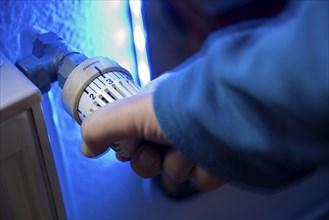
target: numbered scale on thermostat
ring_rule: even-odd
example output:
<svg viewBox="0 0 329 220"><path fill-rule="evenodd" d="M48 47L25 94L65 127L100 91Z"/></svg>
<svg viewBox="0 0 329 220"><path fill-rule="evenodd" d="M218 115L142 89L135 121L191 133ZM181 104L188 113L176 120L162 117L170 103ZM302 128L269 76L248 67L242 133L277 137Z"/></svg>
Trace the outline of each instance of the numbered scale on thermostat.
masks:
<svg viewBox="0 0 329 220"><path fill-rule="evenodd" d="M133 80L129 72L114 61L106 57L94 57L86 60L80 64L71 72L64 85L62 99L66 110L75 118L78 123L80 123L91 113L103 106L114 101L137 94L140 88Z"/></svg>
<svg viewBox="0 0 329 220"><path fill-rule="evenodd" d="M80 120L83 121L86 116L91 113L95 111L102 106L106 104L122 98L131 96L137 93L140 89L132 80L130 76L125 73L118 71L112 71L114 72L103 73L91 82L84 90L81 96L78 107L78 111Z"/></svg>

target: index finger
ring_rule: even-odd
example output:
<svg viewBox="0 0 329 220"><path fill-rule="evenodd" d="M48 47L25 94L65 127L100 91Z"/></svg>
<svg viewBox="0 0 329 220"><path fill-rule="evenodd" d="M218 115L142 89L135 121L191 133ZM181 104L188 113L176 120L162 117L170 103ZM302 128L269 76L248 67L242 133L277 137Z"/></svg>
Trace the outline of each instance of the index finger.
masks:
<svg viewBox="0 0 329 220"><path fill-rule="evenodd" d="M154 114L153 109L152 97L151 93L146 95L138 95L119 100L115 102L107 104L86 118L82 124L82 133L84 140L83 151L87 155L98 155L106 150L112 144L119 140L128 139L144 139L163 144L168 142L162 133Z"/></svg>
<svg viewBox="0 0 329 220"><path fill-rule="evenodd" d="M83 148L83 152L86 156L93 157L98 155L107 150L109 146L113 144L117 141L124 138L132 138L138 135L133 126L132 121L133 121L132 116L136 110L130 100L126 99L117 101L106 105L102 107L90 115L83 121L82 126L82 134L84 141Z"/></svg>

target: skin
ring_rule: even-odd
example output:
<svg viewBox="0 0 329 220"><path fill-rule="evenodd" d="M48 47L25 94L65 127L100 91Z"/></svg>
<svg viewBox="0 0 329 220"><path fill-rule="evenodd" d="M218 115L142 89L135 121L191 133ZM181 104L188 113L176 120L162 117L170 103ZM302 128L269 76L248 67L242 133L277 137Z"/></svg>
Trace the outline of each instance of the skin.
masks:
<svg viewBox="0 0 329 220"><path fill-rule="evenodd" d="M152 93L140 94L111 103L101 108L86 118L82 124L82 133L84 141L82 145L82 151L85 156L90 157L95 157L106 151L110 145L119 140L126 139L138 139L142 140L141 144L133 154L131 158L121 158L117 156L118 160L125 161L130 160L131 167L141 178L151 178L160 175L165 175L170 182L177 183L188 181L197 189L203 191L215 190L225 184L220 178L212 174L202 167L188 159L183 153L173 147L170 142L165 136L156 118L153 107L153 97ZM164 154L160 148L170 148Z"/></svg>

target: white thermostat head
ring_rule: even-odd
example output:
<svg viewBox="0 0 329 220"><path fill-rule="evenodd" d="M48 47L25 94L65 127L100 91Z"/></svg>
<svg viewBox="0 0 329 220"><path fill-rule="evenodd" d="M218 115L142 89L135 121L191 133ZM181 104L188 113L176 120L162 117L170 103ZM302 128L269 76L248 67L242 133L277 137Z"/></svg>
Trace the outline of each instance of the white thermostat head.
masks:
<svg viewBox="0 0 329 220"><path fill-rule="evenodd" d="M114 61L106 57L96 57L94 58L88 59L80 64L71 72L64 85L63 90L62 98L64 106L68 112L72 115L79 124L90 114L106 104L122 98L131 96L137 94L140 88L133 80L129 72L120 66Z"/></svg>
<svg viewBox="0 0 329 220"><path fill-rule="evenodd" d="M94 57L96 58L87 59L76 67L67 78L63 88L62 99L65 108L80 125L84 119L91 113L103 106L114 101L137 94L139 92L140 88L133 80L129 72L120 66L114 61L106 57ZM132 139L118 141L111 146L111 148L116 151L119 156L126 158L130 158L131 155L135 150L141 141Z"/></svg>

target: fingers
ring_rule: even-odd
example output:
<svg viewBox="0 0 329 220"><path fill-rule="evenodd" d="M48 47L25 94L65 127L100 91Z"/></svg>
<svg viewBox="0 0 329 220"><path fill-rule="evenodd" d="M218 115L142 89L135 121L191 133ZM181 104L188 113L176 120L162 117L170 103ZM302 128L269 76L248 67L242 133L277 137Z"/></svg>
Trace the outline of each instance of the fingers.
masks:
<svg viewBox="0 0 329 220"><path fill-rule="evenodd" d="M208 191L217 189L224 185L224 181L223 181L218 177L212 174L205 169L198 165L196 165L183 154L179 151L175 149L171 148L172 149L168 150L165 156L163 164L163 170L166 176L167 176L172 180L176 182L184 182L188 180L196 189L203 191Z"/></svg>
<svg viewBox="0 0 329 220"><path fill-rule="evenodd" d="M105 151L109 146L115 142L124 138L131 137L138 134L134 125L128 123L132 121L132 116L138 107L138 106L129 105L125 104L131 100L119 100L115 102L106 105L99 109L95 112L90 115L83 121L82 126L82 134L84 141L84 148L83 153L88 152L90 153L85 156L92 155L97 155Z"/></svg>
<svg viewBox="0 0 329 220"><path fill-rule="evenodd" d="M151 178L157 176L163 172L168 178L177 183L182 182L188 181L197 189L203 191L209 191L214 190L219 188L225 184L225 182L205 169L198 165L196 165L178 150L171 148L166 152L164 159L158 149L153 144L148 142L144 142L137 150L133 155L130 161L131 166L134 171L138 175L143 178ZM90 157L94 157L98 155L97 153L89 151L89 148L84 144L82 148L84 155ZM120 161L128 161L129 159L125 158L121 158L118 154L117 157Z"/></svg>
<svg viewBox="0 0 329 220"><path fill-rule="evenodd" d="M149 178L154 177L160 174L162 170L162 158L160 153L156 150L154 148L151 144L145 143L143 143L137 150L132 157L130 163L133 170L140 176L144 178Z"/></svg>
<svg viewBox="0 0 329 220"><path fill-rule="evenodd" d="M96 156L101 154L102 152L106 151L106 149L102 150L104 149L98 149L96 148L92 151L89 149L87 145L83 142L82 147L82 153L87 157L91 158L96 157ZM99 152L95 151L98 150L99 150Z"/></svg>
<svg viewBox="0 0 329 220"><path fill-rule="evenodd" d="M178 182L182 182L186 181L189 177L192 170L195 164L179 151L172 148L172 149L168 150L164 159L163 167L164 173L170 177L172 179Z"/></svg>
<svg viewBox="0 0 329 220"><path fill-rule="evenodd" d="M163 134L154 114L152 100L153 98L151 94L145 94L147 95L134 96L116 101L108 104L102 107L98 110L87 117L82 124L82 133L84 141L83 148L82 150L85 155L91 157L96 156L107 150L110 145L117 141L124 139L143 139L152 141L156 143L167 144L169 143Z"/></svg>
<svg viewBox="0 0 329 220"><path fill-rule="evenodd" d="M117 153L115 154L117 159L122 162L126 162L131 160L131 158L122 157L122 156Z"/></svg>
<svg viewBox="0 0 329 220"><path fill-rule="evenodd" d="M192 173L190 178L189 180L192 185L197 189L204 191L208 191L217 189L224 185L226 183L218 177L212 174L208 171L204 169L200 166L196 166Z"/></svg>
<svg viewBox="0 0 329 220"><path fill-rule="evenodd" d="M219 188L225 184L221 179L204 169L199 165L195 166L195 164L179 151L173 148L169 149L163 159L159 152L155 148L153 144L149 143L143 143L138 149L133 156L130 163L132 168L140 177L145 178L149 178L157 176L163 172L167 179L177 183L184 182L188 180L196 189L203 191L207 191L214 190Z"/></svg>

